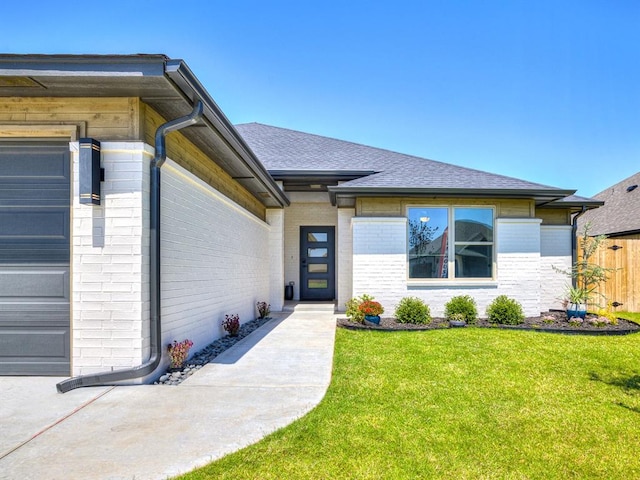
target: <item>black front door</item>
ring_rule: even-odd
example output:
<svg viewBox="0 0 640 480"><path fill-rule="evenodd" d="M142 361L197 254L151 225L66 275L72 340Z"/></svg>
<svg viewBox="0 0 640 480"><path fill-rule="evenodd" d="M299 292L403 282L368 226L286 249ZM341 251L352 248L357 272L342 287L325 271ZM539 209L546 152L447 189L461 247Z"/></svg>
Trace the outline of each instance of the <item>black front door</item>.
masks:
<svg viewBox="0 0 640 480"><path fill-rule="evenodd" d="M315 226L311 227L300 226L300 278L301 282L300 289L300 300L335 300L335 226Z"/></svg>

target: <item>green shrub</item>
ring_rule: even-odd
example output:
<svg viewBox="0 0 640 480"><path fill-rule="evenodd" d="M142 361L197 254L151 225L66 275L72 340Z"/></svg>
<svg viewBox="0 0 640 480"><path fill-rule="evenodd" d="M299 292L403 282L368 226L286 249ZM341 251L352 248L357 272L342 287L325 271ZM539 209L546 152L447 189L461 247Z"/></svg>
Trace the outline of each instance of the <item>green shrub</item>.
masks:
<svg viewBox="0 0 640 480"><path fill-rule="evenodd" d="M366 294L361 295L363 296L351 298L345 305L346 309L346 314L349 319L354 322L360 323L364 323L364 313L359 309L360 305L366 302L371 301L375 298L374 297Z"/></svg>
<svg viewBox="0 0 640 480"><path fill-rule="evenodd" d="M401 323L420 324L427 324L431 322L430 307L417 297L404 297L399 302L395 310L395 314L397 321Z"/></svg>
<svg viewBox="0 0 640 480"><path fill-rule="evenodd" d="M469 324L475 324L478 316L475 300L468 295L453 296L445 305L445 316L447 320L451 320L454 314L460 314L464 316L464 320Z"/></svg>
<svg viewBox="0 0 640 480"><path fill-rule="evenodd" d="M492 303L487 308L488 320L493 323L508 325L517 325L522 323L525 317L520 303L515 300L510 298L505 295L500 295L494 299Z"/></svg>

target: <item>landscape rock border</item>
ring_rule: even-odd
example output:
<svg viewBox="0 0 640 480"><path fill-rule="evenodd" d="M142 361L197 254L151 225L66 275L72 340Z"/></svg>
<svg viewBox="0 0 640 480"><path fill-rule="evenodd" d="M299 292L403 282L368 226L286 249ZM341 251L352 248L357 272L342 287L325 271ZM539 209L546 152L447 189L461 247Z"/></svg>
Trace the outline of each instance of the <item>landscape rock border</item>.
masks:
<svg viewBox="0 0 640 480"><path fill-rule="evenodd" d="M271 317L261 318L257 319L242 324L237 336L225 336L218 339L208 345L199 351L190 359L186 362L184 367L180 370L171 372L167 372L161 376L153 385L178 385L188 378L205 365L213 360L223 352L272 319Z"/></svg>

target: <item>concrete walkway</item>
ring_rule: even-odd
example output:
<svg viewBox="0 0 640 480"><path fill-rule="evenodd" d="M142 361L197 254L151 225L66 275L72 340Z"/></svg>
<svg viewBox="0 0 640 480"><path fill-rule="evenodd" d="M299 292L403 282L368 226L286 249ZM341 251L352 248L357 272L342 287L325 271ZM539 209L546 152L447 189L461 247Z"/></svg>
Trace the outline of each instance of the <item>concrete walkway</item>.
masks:
<svg viewBox="0 0 640 480"><path fill-rule="evenodd" d="M187 472L255 442L304 415L321 401L330 382L335 332L335 315L325 309L322 313L306 310L280 315L239 342L178 386L134 386L81 388L59 395L54 388L60 378L44 377L0 377L0 479L136 479L163 479Z"/></svg>

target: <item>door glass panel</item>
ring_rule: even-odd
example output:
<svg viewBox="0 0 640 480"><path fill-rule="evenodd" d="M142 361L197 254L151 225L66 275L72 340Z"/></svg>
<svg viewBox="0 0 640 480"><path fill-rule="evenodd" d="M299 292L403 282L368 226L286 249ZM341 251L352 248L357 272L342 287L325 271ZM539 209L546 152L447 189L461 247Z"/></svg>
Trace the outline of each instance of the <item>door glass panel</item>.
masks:
<svg viewBox="0 0 640 480"><path fill-rule="evenodd" d="M310 258L327 258L328 256L328 249L326 248L310 248L306 249L308 250L307 256Z"/></svg>
<svg viewBox="0 0 640 480"><path fill-rule="evenodd" d="M308 233L307 236L307 241L310 242L327 242L328 240L328 234L326 233L314 232L316 233Z"/></svg>
<svg viewBox="0 0 640 480"><path fill-rule="evenodd" d="M328 265L326 264L308 264L308 272L311 273L327 273L328 271Z"/></svg>
<svg viewBox="0 0 640 480"><path fill-rule="evenodd" d="M327 280L317 279L309 279L308 282L308 288L311 289L324 289L328 288L328 282Z"/></svg>

